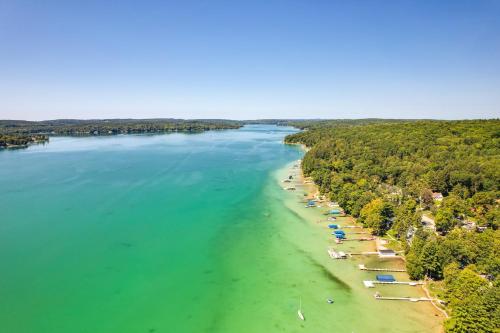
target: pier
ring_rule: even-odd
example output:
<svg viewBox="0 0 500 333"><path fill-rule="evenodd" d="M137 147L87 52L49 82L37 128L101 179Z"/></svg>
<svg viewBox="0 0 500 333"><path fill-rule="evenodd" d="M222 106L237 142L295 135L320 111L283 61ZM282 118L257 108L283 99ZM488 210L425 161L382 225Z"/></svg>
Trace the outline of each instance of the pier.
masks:
<svg viewBox="0 0 500 333"><path fill-rule="evenodd" d="M358 266L360 270L373 271L377 271L394 272L406 272L406 270L404 269L386 268L369 268L367 267L363 264L359 264Z"/></svg>
<svg viewBox="0 0 500 333"><path fill-rule="evenodd" d="M376 239L372 237L373 238L367 237L363 237L361 238L353 238L343 239L343 241L373 241Z"/></svg>
<svg viewBox="0 0 500 333"><path fill-rule="evenodd" d="M423 285L423 282L415 281L380 281L370 280L366 280L362 283L368 288L374 288L375 284L394 285L407 285L412 286Z"/></svg>
<svg viewBox="0 0 500 333"><path fill-rule="evenodd" d="M351 256L354 255L377 255L380 253L376 252L355 252L351 253L346 253Z"/></svg>
<svg viewBox="0 0 500 333"><path fill-rule="evenodd" d="M375 299L380 300L395 300L406 301L415 302L424 301L428 301L432 302L437 300L435 299L434 299L423 297L386 297L375 294Z"/></svg>

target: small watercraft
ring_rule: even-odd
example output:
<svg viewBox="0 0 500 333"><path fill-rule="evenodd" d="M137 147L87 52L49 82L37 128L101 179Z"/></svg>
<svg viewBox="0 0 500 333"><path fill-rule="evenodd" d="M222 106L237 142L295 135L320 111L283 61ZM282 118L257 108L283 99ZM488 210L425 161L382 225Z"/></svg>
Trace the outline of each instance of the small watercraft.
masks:
<svg viewBox="0 0 500 333"><path fill-rule="evenodd" d="M305 321L305 318L302 312L301 307L301 298L299 302L298 316L300 320Z"/></svg>
<svg viewBox="0 0 500 333"><path fill-rule="evenodd" d="M330 304L333 304L334 302L334 300L330 298L328 300L327 298L327 302Z"/></svg>

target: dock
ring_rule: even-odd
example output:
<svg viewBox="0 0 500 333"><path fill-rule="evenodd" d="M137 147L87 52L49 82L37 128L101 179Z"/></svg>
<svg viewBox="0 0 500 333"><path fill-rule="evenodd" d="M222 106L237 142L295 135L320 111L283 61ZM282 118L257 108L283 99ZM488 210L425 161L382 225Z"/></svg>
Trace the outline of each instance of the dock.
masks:
<svg viewBox="0 0 500 333"><path fill-rule="evenodd" d="M367 267L363 264L359 264L358 266L360 270L373 271L377 271L394 272L406 272L406 270L404 269L386 268L369 268Z"/></svg>
<svg viewBox="0 0 500 333"><path fill-rule="evenodd" d="M354 252L350 253L346 253L351 256L354 255L377 255L380 253L376 252Z"/></svg>
<svg viewBox="0 0 500 333"><path fill-rule="evenodd" d="M423 282L415 281L390 281L392 282L386 281L364 280L363 283L367 288L371 288L375 287L375 284L394 285L407 285L412 286L423 285Z"/></svg>
<svg viewBox="0 0 500 333"><path fill-rule="evenodd" d="M391 259L395 258L396 259L403 259L402 257L398 255L398 254L403 251L397 251L397 252L390 250L379 250L381 251L373 252L368 252L370 251L364 252L360 252L346 253L349 255L378 255L380 259L381 258L386 258ZM344 241L346 240L348 239L344 239Z"/></svg>
<svg viewBox="0 0 500 333"><path fill-rule="evenodd" d="M345 241L373 241L376 239L373 237L362 237L360 238L352 238L342 239ZM378 255L378 252L377 253Z"/></svg>
<svg viewBox="0 0 500 333"><path fill-rule="evenodd" d="M408 301L413 302L428 301L432 302L437 300L435 299L434 299L423 297L418 297L420 298L414 297L416 298L410 297L386 297L380 296L376 294L374 297L378 300L393 300Z"/></svg>

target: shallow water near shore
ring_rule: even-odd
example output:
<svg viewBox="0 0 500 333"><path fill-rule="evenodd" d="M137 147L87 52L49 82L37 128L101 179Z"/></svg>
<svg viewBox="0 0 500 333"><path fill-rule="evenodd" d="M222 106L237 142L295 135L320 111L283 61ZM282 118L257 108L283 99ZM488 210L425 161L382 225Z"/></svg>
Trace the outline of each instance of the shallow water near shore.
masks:
<svg viewBox="0 0 500 333"><path fill-rule="evenodd" d="M376 259L364 257L335 262L327 256L326 248L334 243L321 214L326 208L305 209L302 202L307 189L298 186L295 192L283 191L281 180L292 173L299 174L292 164L304 154L298 147L282 144L285 135L294 132L292 128L255 125L236 130L207 132L199 134L138 135L78 138L52 138L50 143L21 150L0 152L0 266L0 326L2 331L22 333L95 332L326 332L439 332L440 320L429 303L378 301L373 298L374 289L365 289L361 280L374 278L373 272L359 272L356 264L381 265ZM390 296L424 296L418 287L384 286L375 289ZM342 249L355 252L374 245L356 242L346 243ZM306 319L303 323L296 317L300 299ZM334 305L325 302L330 296L335 299ZM405 279L405 275L397 273L398 278Z"/></svg>

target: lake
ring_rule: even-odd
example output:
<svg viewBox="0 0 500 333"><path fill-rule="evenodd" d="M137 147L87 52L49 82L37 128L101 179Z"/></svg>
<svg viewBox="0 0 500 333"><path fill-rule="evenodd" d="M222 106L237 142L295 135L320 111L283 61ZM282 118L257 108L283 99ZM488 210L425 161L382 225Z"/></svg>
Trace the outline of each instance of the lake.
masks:
<svg viewBox="0 0 500 333"><path fill-rule="evenodd" d="M296 131L292 128L251 124L238 130L214 131L197 134L130 135L98 137L51 137L49 144L32 146L27 149L0 152L0 325L3 332L27 333L192 332L321 332L332 329L336 332L437 332L438 320L427 314L428 304L379 303L361 286L362 276L353 262L345 261L336 266L325 252L332 238L314 222L322 216L313 209L305 210L301 202L304 192L284 192L279 180L287 177L294 162L304 155L298 146L283 145L283 136ZM297 320L297 309L301 300L306 322ZM326 297L335 297L334 305L325 303Z"/></svg>

